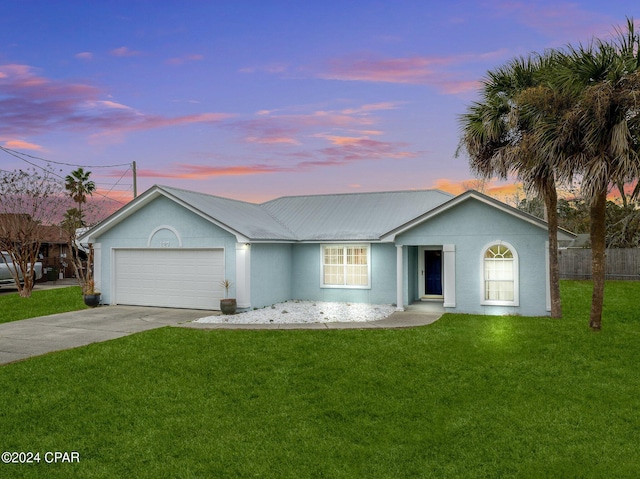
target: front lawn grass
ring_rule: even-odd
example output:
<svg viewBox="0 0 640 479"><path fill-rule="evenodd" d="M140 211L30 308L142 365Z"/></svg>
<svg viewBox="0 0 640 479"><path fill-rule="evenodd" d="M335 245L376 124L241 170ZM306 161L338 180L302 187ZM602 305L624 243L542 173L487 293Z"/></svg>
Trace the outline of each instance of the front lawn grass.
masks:
<svg viewBox="0 0 640 479"><path fill-rule="evenodd" d="M78 285L69 287L38 291L33 291L31 297L27 298L20 297L18 293L3 293L0 297L0 323L2 323L35 317L83 309L87 308L84 303L81 289Z"/></svg>
<svg viewBox="0 0 640 479"><path fill-rule="evenodd" d="M401 478L636 478L640 467L640 367L640 315L634 303L640 295L640 283L608 283L602 333L593 333L587 328L591 288L588 282L563 282L565 319L447 315L427 327L396 330L326 330L278 331L161 329L0 367L0 415L3 451L79 451L79 464L0 464L1 477L134 477Z"/></svg>

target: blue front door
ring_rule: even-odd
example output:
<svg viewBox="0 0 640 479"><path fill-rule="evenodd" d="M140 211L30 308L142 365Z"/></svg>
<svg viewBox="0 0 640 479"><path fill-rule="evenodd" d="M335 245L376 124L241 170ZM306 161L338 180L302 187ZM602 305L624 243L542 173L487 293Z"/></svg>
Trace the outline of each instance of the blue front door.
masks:
<svg viewBox="0 0 640 479"><path fill-rule="evenodd" d="M425 250L425 295L442 295L442 252L438 250Z"/></svg>

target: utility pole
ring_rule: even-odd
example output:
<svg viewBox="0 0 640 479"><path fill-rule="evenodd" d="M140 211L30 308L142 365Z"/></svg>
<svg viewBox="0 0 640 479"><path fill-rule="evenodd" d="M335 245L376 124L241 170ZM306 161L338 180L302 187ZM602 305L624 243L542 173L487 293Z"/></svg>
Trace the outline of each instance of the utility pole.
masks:
<svg viewBox="0 0 640 479"><path fill-rule="evenodd" d="M133 182L133 199L137 198L137 173L136 160L132 162Z"/></svg>

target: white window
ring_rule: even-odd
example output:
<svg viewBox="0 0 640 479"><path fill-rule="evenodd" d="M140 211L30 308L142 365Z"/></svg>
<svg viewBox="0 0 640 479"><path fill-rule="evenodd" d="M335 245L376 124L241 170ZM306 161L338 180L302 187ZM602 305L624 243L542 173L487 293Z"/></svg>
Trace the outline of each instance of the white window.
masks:
<svg viewBox="0 0 640 479"><path fill-rule="evenodd" d="M484 248L482 261L483 279L482 283L483 287L482 304L493 305L504 305L517 306L519 302L518 279L518 259L516 251L510 244L503 242L496 242Z"/></svg>
<svg viewBox="0 0 640 479"><path fill-rule="evenodd" d="M322 264L321 281L321 287L350 288L370 288L370 249L369 245L321 245Z"/></svg>

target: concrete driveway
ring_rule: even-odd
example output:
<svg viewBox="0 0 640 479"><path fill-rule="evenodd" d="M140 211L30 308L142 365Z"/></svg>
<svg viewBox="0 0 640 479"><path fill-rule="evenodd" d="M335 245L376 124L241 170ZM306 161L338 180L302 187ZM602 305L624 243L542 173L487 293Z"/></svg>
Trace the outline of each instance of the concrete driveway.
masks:
<svg viewBox="0 0 640 479"><path fill-rule="evenodd" d="M118 338L131 334L170 325L175 325L214 314L210 311L129 306L104 306L99 308L57 314L0 324L0 365L55 351L63 350Z"/></svg>
<svg viewBox="0 0 640 479"><path fill-rule="evenodd" d="M387 318L378 321L349 323L345 322L326 323L284 324L233 324L191 323L195 319L221 313L213 311L117 305L119 306L102 306L92 309L63 313L0 324L0 365L48 353L87 345L93 343L115 339L135 333L167 326L178 326L197 329L345 329L400 328L422 326L433 323L441 316L443 312L434 312L418 307L411 306L409 310L402 312L395 312ZM78 284L75 279L67 279L54 282L37 284L34 290L66 287ZM16 289L4 288L7 293Z"/></svg>

